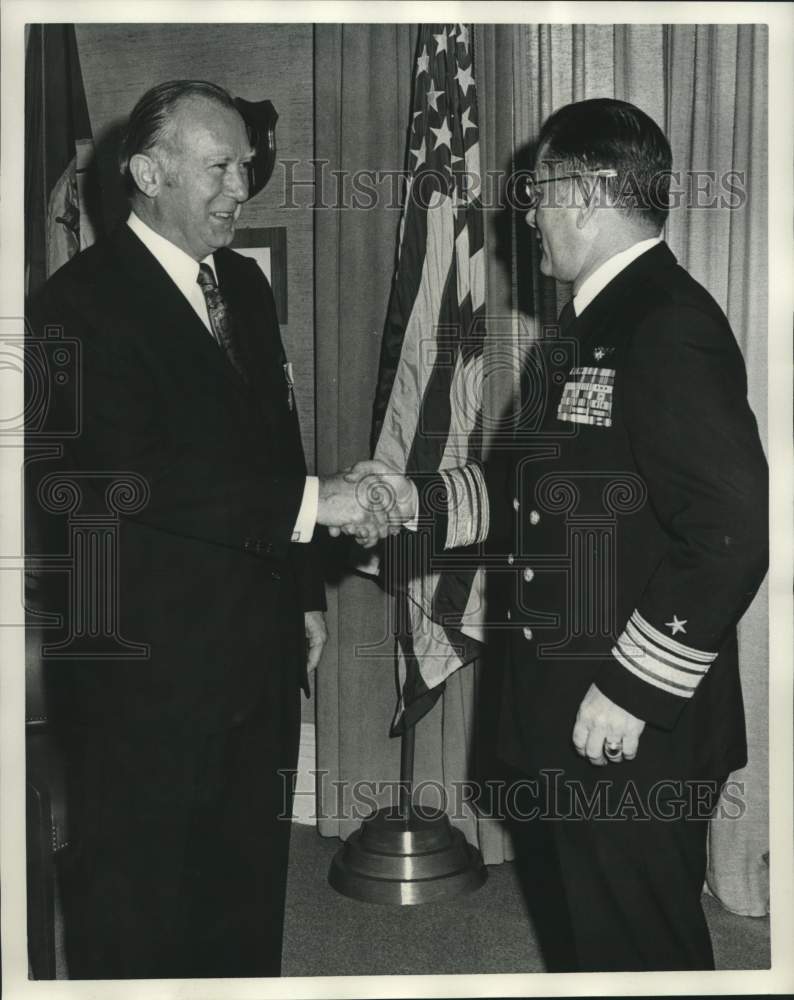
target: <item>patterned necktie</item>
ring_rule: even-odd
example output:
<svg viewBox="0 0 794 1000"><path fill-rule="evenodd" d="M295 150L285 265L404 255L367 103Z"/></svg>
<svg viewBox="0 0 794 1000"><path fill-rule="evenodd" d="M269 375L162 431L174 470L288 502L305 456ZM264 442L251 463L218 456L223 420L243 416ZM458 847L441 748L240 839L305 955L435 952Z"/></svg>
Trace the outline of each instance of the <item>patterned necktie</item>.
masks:
<svg viewBox="0 0 794 1000"><path fill-rule="evenodd" d="M233 319L229 307L217 285L214 274L210 266L202 263L200 266L197 281L204 295L211 327L214 337L224 351L230 362L243 380L247 381L244 366L234 341L233 330Z"/></svg>

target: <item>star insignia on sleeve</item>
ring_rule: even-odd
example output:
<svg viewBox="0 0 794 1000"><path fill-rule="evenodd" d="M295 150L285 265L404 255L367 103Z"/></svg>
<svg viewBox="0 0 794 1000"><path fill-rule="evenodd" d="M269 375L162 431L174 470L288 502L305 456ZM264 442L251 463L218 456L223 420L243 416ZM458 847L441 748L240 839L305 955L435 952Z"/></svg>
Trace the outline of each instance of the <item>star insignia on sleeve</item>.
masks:
<svg viewBox="0 0 794 1000"><path fill-rule="evenodd" d="M674 614L672 621L665 623L666 627L670 628L673 636L680 632L686 634L686 630L684 626L686 625L688 620L681 620Z"/></svg>

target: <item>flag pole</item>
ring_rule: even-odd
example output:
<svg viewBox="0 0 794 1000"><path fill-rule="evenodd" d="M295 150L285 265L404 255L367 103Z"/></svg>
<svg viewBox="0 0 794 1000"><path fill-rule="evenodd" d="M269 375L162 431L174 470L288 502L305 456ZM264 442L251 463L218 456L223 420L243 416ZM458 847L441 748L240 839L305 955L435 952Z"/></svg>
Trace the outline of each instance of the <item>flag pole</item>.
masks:
<svg viewBox="0 0 794 1000"><path fill-rule="evenodd" d="M481 208L479 130L473 70L472 36L469 24L421 24L413 72L412 115L408 151L409 173L400 228L399 262L389 303L375 406L375 457L396 469L436 473L442 461L453 468L479 456L474 432L481 412L481 381L484 329L485 243ZM431 573L425 565L434 548L406 543L405 555L386 577L395 599L395 656L402 671L400 698L401 730L393 724L391 734L401 736L399 793L396 801L371 813L338 851L328 872L331 886L353 899L397 905L419 904L477 890L488 876L480 853L451 822L445 811L414 802L415 726L441 694L443 678L435 670L430 684L422 674L421 663L441 654L444 666L456 669L470 658L457 655L446 627L424 628L436 605L464 614L477 578L461 580L457 574ZM429 601L420 604L404 584L415 577ZM427 354L427 339L434 338L439 350ZM405 726L406 706L415 722ZM443 438L447 445L439 452L436 443Z"/></svg>
<svg viewBox="0 0 794 1000"><path fill-rule="evenodd" d="M399 813L402 820L407 821L410 815L412 806L415 742L415 723L403 730L401 738L401 757L399 795Z"/></svg>

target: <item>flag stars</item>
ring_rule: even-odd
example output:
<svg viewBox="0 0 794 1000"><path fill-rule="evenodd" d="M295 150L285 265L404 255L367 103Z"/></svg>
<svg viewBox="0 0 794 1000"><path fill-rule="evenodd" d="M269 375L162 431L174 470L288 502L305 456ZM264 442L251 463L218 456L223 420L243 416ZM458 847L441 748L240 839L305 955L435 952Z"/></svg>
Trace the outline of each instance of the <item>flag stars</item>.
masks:
<svg viewBox="0 0 794 1000"><path fill-rule="evenodd" d="M447 38L446 34L443 30L441 33L432 35L436 43L436 55L443 51L446 52L447 48Z"/></svg>
<svg viewBox="0 0 794 1000"><path fill-rule="evenodd" d="M423 49L422 53L417 60L417 76L418 76L425 72L428 72L429 66L429 57L426 45Z"/></svg>
<svg viewBox="0 0 794 1000"><path fill-rule="evenodd" d="M444 95L444 91L436 90L431 84L431 88L427 94L427 99L429 104L433 109L434 111L438 112L438 98Z"/></svg>
<svg viewBox="0 0 794 1000"><path fill-rule="evenodd" d="M444 118L439 129L432 127L429 129L436 135L436 143L434 148L437 149L444 144L451 151L450 141L452 137L452 134L448 126L447 118Z"/></svg>
<svg viewBox="0 0 794 1000"><path fill-rule="evenodd" d="M467 107L464 111L461 120L461 126L463 134L469 129L473 129L476 130L477 126L471 121L470 117L471 107Z"/></svg>
<svg viewBox="0 0 794 1000"><path fill-rule="evenodd" d="M469 34L468 27L463 24L459 24L459 34L458 39L459 43L464 45L465 50L468 54L469 42Z"/></svg>
<svg viewBox="0 0 794 1000"><path fill-rule="evenodd" d="M416 157L416 162L414 165L414 170L422 164L426 162L426 141L423 136L420 146L417 148L412 148L410 151L412 156Z"/></svg>
<svg viewBox="0 0 794 1000"><path fill-rule="evenodd" d="M471 69L471 66L464 68L460 66L455 76L464 95L468 95L468 88L474 86L474 81Z"/></svg>

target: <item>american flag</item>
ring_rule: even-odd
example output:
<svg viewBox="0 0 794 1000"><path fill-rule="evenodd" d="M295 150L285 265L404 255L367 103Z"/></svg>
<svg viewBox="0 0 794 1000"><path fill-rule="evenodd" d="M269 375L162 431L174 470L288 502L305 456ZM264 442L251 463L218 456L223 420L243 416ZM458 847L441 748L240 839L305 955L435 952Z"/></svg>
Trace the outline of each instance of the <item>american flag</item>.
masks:
<svg viewBox="0 0 794 1000"><path fill-rule="evenodd" d="M408 176L400 234L399 255L384 334L373 428L376 458L398 471L419 474L461 467L480 459L481 441L484 316L484 260L478 118L470 26L439 24L421 26L413 82L412 120L408 148ZM443 568L435 568L430 534L420 530L415 537L405 531L393 541L386 567L387 582L396 594L399 698L392 733L403 732L426 713L443 690L446 677L478 656L483 624L484 574L468 552L445 559Z"/></svg>

